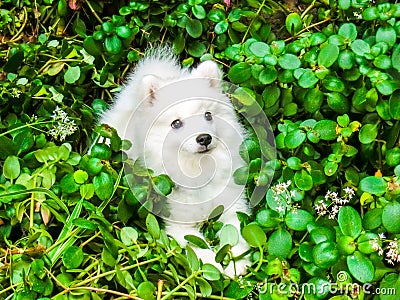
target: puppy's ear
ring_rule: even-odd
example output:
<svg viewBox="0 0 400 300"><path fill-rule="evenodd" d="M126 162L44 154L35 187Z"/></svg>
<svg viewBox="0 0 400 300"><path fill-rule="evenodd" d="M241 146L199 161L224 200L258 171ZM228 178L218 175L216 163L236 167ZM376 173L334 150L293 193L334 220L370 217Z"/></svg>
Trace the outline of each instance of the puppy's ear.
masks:
<svg viewBox="0 0 400 300"><path fill-rule="evenodd" d="M192 70L192 76L201 78L205 78L209 79L210 85L212 87L218 88L221 86L221 82L223 74L216 63L213 61L209 60L202 63L196 68Z"/></svg>
<svg viewBox="0 0 400 300"><path fill-rule="evenodd" d="M155 92L160 86L160 80L157 76L153 75L147 75L142 78L142 83L143 93L142 98L151 105L152 105L155 98Z"/></svg>

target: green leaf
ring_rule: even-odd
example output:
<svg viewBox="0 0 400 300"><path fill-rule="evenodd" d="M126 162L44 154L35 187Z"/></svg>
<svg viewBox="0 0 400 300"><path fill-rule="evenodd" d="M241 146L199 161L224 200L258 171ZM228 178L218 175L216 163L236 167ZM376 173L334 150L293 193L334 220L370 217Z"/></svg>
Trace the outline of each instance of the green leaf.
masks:
<svg viewBox="0 0 400 300"><path fill-rule="evenodd" d="M197 257L195 252L194 251L191 247L187 245L186 248L186 253L187 259L189 266L192 271L196 271L198 270L200 266L199 261Z"/></svg>
<svg viewBox="0 0 400 300"><path fill-rule="evenodd" d="M207 280L215 281L220 279L221 275L220 271L214 266L210 264L207 263L203 265L202 269L203 273L202 273L204 278Z"/></svg>
<svg viewBox="0 0 400 300"><path fill-rule="evenodd" d="M248 63L244 62L241 62L236 64L229 70L228 75L229 80L233 83L239 83L247 81L251 76L251 67Z"/></svg>
<svg viewBox="0 0 400 300"><path fill-rule="evenodd" d="M325 242L334 242L335 238L335 234L333 230L333 229L327 227L321 226L317 226L312 229L310 233L311 241L316 244L319 244Z"/></svg>
<svg viewBox="0 0 400 300"><path fill-rule="evenodd" d="M351 48L356 55L363 56L366 54L370 53L370 48L369 44L364 41L360 39L355 39L351 44Z"/></svg>
<svg viewBox="0 0 400 300"><path fill-rule="evenodd" d="M197 41L193 41L193 42L189 44L187 50L190 55L194 57L201 57L206 51L207 50L205 44Z"/></svg>
<svg viewBox="0 0 400 300"><path fill-rule="evenodd" d="M212 287L204 278L200 277L196 277L196 282L198 285L200 289L201 295L204 297L209 297L212 293Z"/></svg>
<svg viewBox="0 0 400 300"><path fill-rule="evenodd" d="M327 176L331 176L335 174L338 168L338 164L335 162L329 162L331 161L327 162L325 166L324 167L324 172Z"/></svg>
<svg viewBox="0 0 400 300"><path fill-rule="evenodd" d="M158 194L166 196L167 195L171 193L173 187L173 183L170 178L166 175L164 174L162 174L152 178L153 185L155 190Z"/></svg>
<svg viewBox="0 0 400 300"><path fill-rule="evenodd" d="M292 131L291 131L286 135L284 139L285 145L288 149L293 149L299 147L306 139L306 134L303 130L297 129Z"/></svg>
<svg viewBox="0 0 400 300"><path fill-rule="evenodd" d="M278 62L278 63L283 69L292 70L296 69L300 67L301 63L300 59L296 56L292 54L284 54L283 56L279 57Z"/></svg>
<svg viewBox="0 0 400 300"><path fill-rule="evenodd" d="M327 90L335 92L342 92L345 88L344 82L339 79L339 78L332 76L327 76L322 82L323 85Z"/></svg>
<svg viewBox="0 0 400 300"><path fill-rule="evenodd" d="M389 99L389 110L391 117L397 120L400 120L400 92L398 91L394 92Z"/></svg>
<svg viewBox="0 0 400 300"><path fill-rule="evenodd" d="M117 35L114 35L110 37L105 38L104 45L107 52L111 54L118 54L121 52L122 48L122 43L120 39Z"/></svg>
<svg viewBox="0 0 400 300"><path fill-rule="evenodd" d="M345 70L349 70L353 68L355 61L354 55L352 51L346 49L342 51L341 51L338 58L338 66Z"/></svg>
<svg viewBox="0 0 400 300"><path fill-rule="evenodd" d="M97 225L93 222L90 220L89 220L82 218L77 218L72 221L72 224L80 228L86 229L89 230L95 230L97 229Z"/></svg>
<svg viewBox="0 0 400 300"><path fill-rule="evenodd" d="M396 30L390 25L386 23L385 25L381 26L378 27L376 34L376 43L383 42L385 42L390 48L394 46L396 43L397 37Z"/></svg>
<svg viewBox="0 0 400 300"><path fill-rule="evenodd" d="M66 64L63 62L59 62L57 63L51 64L51 65L46 71L49 76L54 76L61 72Z"/></svg>
<svg viewBox="0 0 400 300"><path fill-rule="evenodd" d="M156 218L153 214L149 213L146 218L146 227L151 236L155 239L156 239L160 237L160 228L158 222Z"/></svg>
<svg viewBox="0 0 400 300"><path fill-rule="evenodd" d="M302 161L298 157L292 156L294 157L289 157L287 160L287 165L290 169L295 170L301 170L303 167Z"/></svg>
<svg viewBox="0 0 400 300"><path fill-rule="evenodd" d="M328 68L333 65L333 64L337 59L339 55L339 47L335 45L331 44L326 44L321 50L318 55L318 65Z"/></svg>
<svg viewBox="0 0 400 300"><path fill-rule="evenodd" d="M400 289L400 277L398 273L391 273L385 275L380 284L380 290L383 291L383 290L388 291L393 291L395 292L384 294L380 294L379 297L382 300L397 300L398 298L398 293L397 293Z"/></svg>
<svg viewBox="0 0 400 300"><path fill-rule="evenodd" d="M72 84L76 82L80 77L81 71L79 66L75 66L73 67L69 67L65 73L64 76L65 81L70 84Z"/></svg>
<svg viewBox="0 0 400 300"><path fill-rule="evenodd" d="M210 10L207 16L209 20L210 20L216 23L222 21L224 18L225 20L225 15L224 11L217 9L214 9Z"/></svg>
<svg viewBox="0 0 400 300"><path fill-rule="evenodd" d="M60 184L63 193L64 193L68 194L76 192L79 188L79 185L75 182L73 176L74 178L73 173L71 173L66 175L61 179Z"/></svg>
<svg viewBox="0 0 400 300"><path fill-rule="evenodd" d="M314 263L319 267L325 269L330 267L334 265L337 261L339 257L338 251L334 242L328 241L317 244L312 251Z"/></svg>
<svg viewBox="0 0 400 300"><path fill-rule="evenodd" d="M381 195L385 193L388 185L387 182L381 177L370 176L363 178L360 182L359 187L361 191L377 195Z"/></svg>
<svg viewBox="0 0 400 300"><path fill-rule="evenodd" d="M152 300L150 299L155 299L154 293L156 290L156 289L153 283L149 281L145 281L143 282L142 282L138 285L137 290L138 296L143 299L147 299Z"/></svg>
<svg viewBox="0 0 400 300"><path fill-rule="evenodd" d="M234 182L238 185L245 185L250 180L249 175L249 168L248 166L244 166L235 170L233 174Z"/></svg>
<svg viewBox="0 0 400 300"><path fill-rule="evenodd" d="M349 102L346 97L346 96L341 93L337 92L331 92L326 94L327 96L327 102L330 108L335 112L342 114L349 112L350 106Z"/></svg>
<svg viewBox="0 0 400 300"><path fill-rule="evenodd" d="M303 25L302 19L298 13L290 13L286 18L285 24L286 26L287 31L292 35L294 35L302 29Z"/></svg>
<svg viewBox="0 0 400 300"><path fill-rule="evenodd" d="M249 245L253 247L259 247L265 244L266 242L266 235L262 229L256 224L249 224L242 229L242 235Z"/></svg>
<svg viewBox="0 0 400 300"><path fill-rule="evenodd" d="M304 105L305 110L311 113L313 113L319 110L322 104L323 100L323 94L318 87L314 87L316 88L310 89L308 90L305 96L305 100ZM299 86L300 84L300 80L304 75L307 71L306 70L301 76L299 80ZM309 88L313 86L308 87L302 86L304 88Z"/></svg>
<svg viewBox="0 0 400 300"><path fill-rule="evenodd" d="M76 170L74 173L74 178L75 182L79 184L83 184L88 178L89 177L87 172L82 170Z"/></svg>
<svg viewBox="0 0 400 300"><path fill-rule="evenodd" d="M124 39L129 38L132 34L132 30L126 25L122 25L124 26L119 26L116 28L116 32L118 36Z"/></svg>
<svg viewBox="0 0 400 300"><path fill-rule="evenodd" d="M270 235L268 242L268 253L272 256L278 257L281 258L287 258L292 248L292 237L290 233L285 229L281 228L279 228Z"/></svg>
<svg viewBox="0 0 400 300"><path fill-rule="evenodd" d="M374 274L375 270L373 264L370 259L369 259L358 251L357 251L352 255L347 256L347 265L352 276L357 280L363 283L367 283L372 281L374 278Z"/></svg>
<svg viewBox="0 0 400 300"><path fill-rule="evenodd" d="M90 183L91 184L84 184L79 187L81 197L87 200L91 199L93 196L95 192L95 190L94 185Z"/></svg>
<svg viewBox="0 0 400 300"><path fill-rule="evenodd" d="M386 151L385 158L387 165L392 167L400 164L400 149L399 147L395 147Z"/></svg>
<svg viewBox="0 0 400 300"><path fill-rule="evenodd" d="M400 44L398 44L394 47L391 58L393 68L394 68L398 71L400 71Z"/></svg>
<svg viewBox="0 0 400 300"><path fill-rule="evenodd" d="M362 230L362 223L361 218L359 214L353 207L349 206L343 206L339 211L338 215L338 219L339 227L341 231L344 235L353 237L354 239L358 237L360 234Z"/></svg>
<svg viewBox="0 0 400 300"><path fill-rule="evenodd" d="M95 190L96 195L103 201L107 200L112 196L114 188L114 183L112 178L110 174L103 172L99 172L101 173L93 178L93 183Z"/></svg>
<svg viewBox="0 0 400 300"><path fill-rule="evenodd" d="M269 45L263 42L253 42L249 47L249 51L254 55L261 58L267 55L267 54L271 54L271 50Z"/></svg>
<svg viewBox="0 0 400 300"><path fill-rule="evenodd" d="M127 246L130 246L135 244L139 235L136 229L132 227L123 227L121 230L120 235L122 243Z"/></svg>
<svg viewBox="0 0 400 300"><path fill-rule="evenodd" d="M200 21L196 19L187 19L185 26L186 29L188 33L191 37L196 38L200 37L202 35L203 29L202 25Z"/></svg>
<svg viewBox="0 0 400 300"><path fill-rule="evenodd" d="M373 6L375 7L368 7L363 10L362 15L363 19L367 21L371 21L376 20L379 16L379 12L377 8L377 7Z"/></svg>
<svg viewBox="0 0 400 300"><path fill-rule="evenodd" d="M323 140L333 140L337 138L336 128L337 124L337 123L331 120L322 120L320 121L319 121L315 124L313 129L319 134L319 137Z"/></svg>
<svg viewBox="0 0 400 300"><path fill-rule="evenodd" d="M203 19L207 17L206 12L203 6L199 5L194 5L192 8L193 15L198 19Z"/></svg>
<svg viewBox="0 0 400 300"><path fill-rule="evenodd" d="M301 209L296 209L298 210L293 210L288 213L285 218L285 222L289 229L295 230L298 231L303 231L307 229L307 225L312 223L314 222L314 218L313 217L310 213L306 211Z"/></svg>
<svg viewBox="0 0 400 300"><path fill-rule="evenodd" d="M346 38L348 43L349 42L355 40L357 37L357 26L352 23L344 23L339 27L338 34Z"/></svg>
<svg viewBox="0 0 400 300"><path fill-rule="evenodd" d="M273 83L277 78L278 77L278 73L274 66L269 66L267 65L260 73L258 79L259 80L261 84L266 85Z"/></svg>
<svg viewBox="0 0 400 300"><path fill-rule="evenodd" d="M193 235L185 235L184 239L196 246L202 249L209 249L209 247L207 243L201 238L197 236Z"/></svg>
<svg viewBox="0 0 400 300"><path fill-rule="evenodd" d="M351 4L351 0L338 0L338 7L343 10L346 10L350 8ZM343 299L341 300L346 300L344 299Z"/></svg>
<svg viewBox="0 0 400 300"><path fill-rule="evenodd" d="M3 174L5 178L12 180L16 179L20 174L21 170L19 161L18 157L14 156L9 156L5 159L3 167Z"/></svg>
<svg viewBox="0 0 400 300"><path fill-rule="evenodd" d="M376 87L379 92L384 95L391 95L396 89L396 87L394 83L390 80L381 80L383 81L379 81L376 83Z"/></svg>
<svg viewBox="0 0 400 300"><path fill-rule="evenodd" d="M8 59L4 65L3 70L6 72L12 73L16 72L22 63L24 59L24 52L19 50L15 48L10 49L16 51L10 51L10 55L9 55Z"/></svg>
<svg viewBox="0 0 400 300"><path fill-rule="evenodd" d="M234 226L230 224L225 224L222 228L219 235L220 241L220 247L224 246L225 245L235 246L238 244L239 240L239 235L238 231L235 226Z"/></svg>
<svg viewBox="0 0 400 300"><path fill-rule="evenodd" d="M319 80L311 69L306 69L299 78L298 81L299 86L306 89L312 88ZM322 102L322 97L321 100Z"/></svg>
<svg viewBox="0 0 400 300"><path fill-rule="evenodd" d="M368 211L367 212L364 216L363 221L363 227L368 230L372 230L377 228L382 225L382 217L383 209L379 208L375 208Z"/></svg>
<svg viewBox="0 0 400 300"><path fill-rule="evenodd" d="M84 255L83 251L81 247L73 246L69 246L65 251L62 257L62 261L64 265L67 269L75 269L79 267L83 261L84 257Z"/></svg>
<svg viewBox="0 0 400 300"><path fill-rule="evenodd" d="M374 65L378 68L385 70L392 68L392 62L390 57L386 55L378 55L373 62Z"/></svg>
<svg viewBox="0 0 400 300"><path fill-rule="evenodd" d="M382 217L382 223L389 233L400 233L400 217L399 219L400 211L400 203L399 203L395 201L391 203L389 203L383 208Z"/></svg>
<svg viewBox="0 0 400 300"><path fill-rule="evenodd" d="M359 133L359 141L363 144L369 144L373 142L377 138L378 132L378 128L377 124L365 124L361 129Z"/></svg>
<svg viewBox="0 0 400 300"><path fill-rule="evenodd" d="M264 227L269 228L277 226L280 222L280 218L278 213L271 209L263 209L258 212L256 216L256 223L261 226Z"/></svg>
<svg viewBox="0 0 400 300"><path fill-rule="evenodd" d="M301 170L296 172L294 177L294 181L297 187L301 190L307 191L312 189L313 187L313 180L311 175L305 170Z"/></svg>
<svg viewBox="0 0 400 300"><path fill-rule="evenodd" d="M219 22L215 25L214 30L214 32L217 34L221 34L225 33L228 29L229 27L229 23L225 20L223 20Z"/></svg>

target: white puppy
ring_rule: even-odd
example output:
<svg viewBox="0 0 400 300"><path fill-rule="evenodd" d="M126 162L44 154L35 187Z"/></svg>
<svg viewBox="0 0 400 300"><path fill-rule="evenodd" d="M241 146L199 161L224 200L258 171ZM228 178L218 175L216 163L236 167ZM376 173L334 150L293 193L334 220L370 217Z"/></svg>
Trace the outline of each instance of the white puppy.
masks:
<svg viewBox="0 0 400 300"><path fill-rule="evenodd" d="M249 246L240 235L240 224L236 216L237 211L248 213L249 209L243 194L244 187L234 184L232 175L235 170L245 164L239 154L239 147L246 133L239 122L229 98L223 93L221 85L222 73L215 62L209 61L204 62L194 69L181 68L172 52L169 48L157 48L149 51L139 63L109 110L105 112L100 121L115 128L121 137L132 141L132 147L127 154L132 158L138 159L145 167L154 171L156 175L167 174L176 185L172 192L168 197L169 216L164 216L167 233L173 237L184 247L187 243L184 235L194 235L202 237L199 228L201 224L217 206L222 205L225 210L220 219L224 224L232 224L239 232L239 239L232 249L233 256L237 256L248 250ZM210 249L193 249L203 262L215 265L228 276L240 275L244 273L249 262L246 257L229 264L225 270L215 262L215 252Z"/></svg>

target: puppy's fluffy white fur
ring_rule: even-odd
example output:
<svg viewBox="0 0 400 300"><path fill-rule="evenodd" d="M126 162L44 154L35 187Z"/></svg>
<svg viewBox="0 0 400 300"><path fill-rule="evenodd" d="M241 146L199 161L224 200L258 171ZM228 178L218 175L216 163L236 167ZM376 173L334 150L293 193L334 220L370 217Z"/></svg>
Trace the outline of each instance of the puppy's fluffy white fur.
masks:
<svg viewBox="0 0 400 300"><path fill-rule="evenodd" d="M220 219L224 224L232 224L240 233L240 224L236 216L237 211L248 213L249 209L243 194L243 186L239 186L234 183L232 173L245 164L239 155L239 147L245 135L245 131L240 124L230 101L221 89L222 73L214 61L206 61L191 70L181 67L170 49L164 47L150 50L138 64L109 110L105 112L100 121L115 128L120 136L131 141L133 145L127 154L134 159L138 159L146 167L153 170L157 174L167 174L175 183L175 188L168 197L169 215L165 221L167 233L173 237L184 247L187 242L184 238L185 234L202 237L198 227L218 205L223 205L225 210ZM215 265L228 276L240 275L244 273L249 262L247 258L232 262L223 271L221 265L215 263L215 253L210 249L193 249L203 262ZM232 249L233 255L239 255L250 248L239 234L239 241ZM202 140L199 136L206 137Z"/></svg>

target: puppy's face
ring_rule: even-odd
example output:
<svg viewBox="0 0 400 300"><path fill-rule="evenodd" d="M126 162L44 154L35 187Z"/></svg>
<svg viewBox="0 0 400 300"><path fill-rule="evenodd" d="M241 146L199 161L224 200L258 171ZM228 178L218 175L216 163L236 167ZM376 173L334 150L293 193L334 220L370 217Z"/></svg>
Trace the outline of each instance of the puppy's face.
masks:
<svg viewBox="0 0 400 300"><path fill-rule="evenodd" d="M170 121L168 134L166 137L165 143L176 149L176 151L182 151L194 154L201 154L209 152L216 148L219 141L217 134L218 132L218 115L211 104L209 100L197 100L193 99L184 101L175 105L168 111L166 111L165 117L168 117L168 121ZM164 126L168 125L165 124L163 119Z"/></svg>

